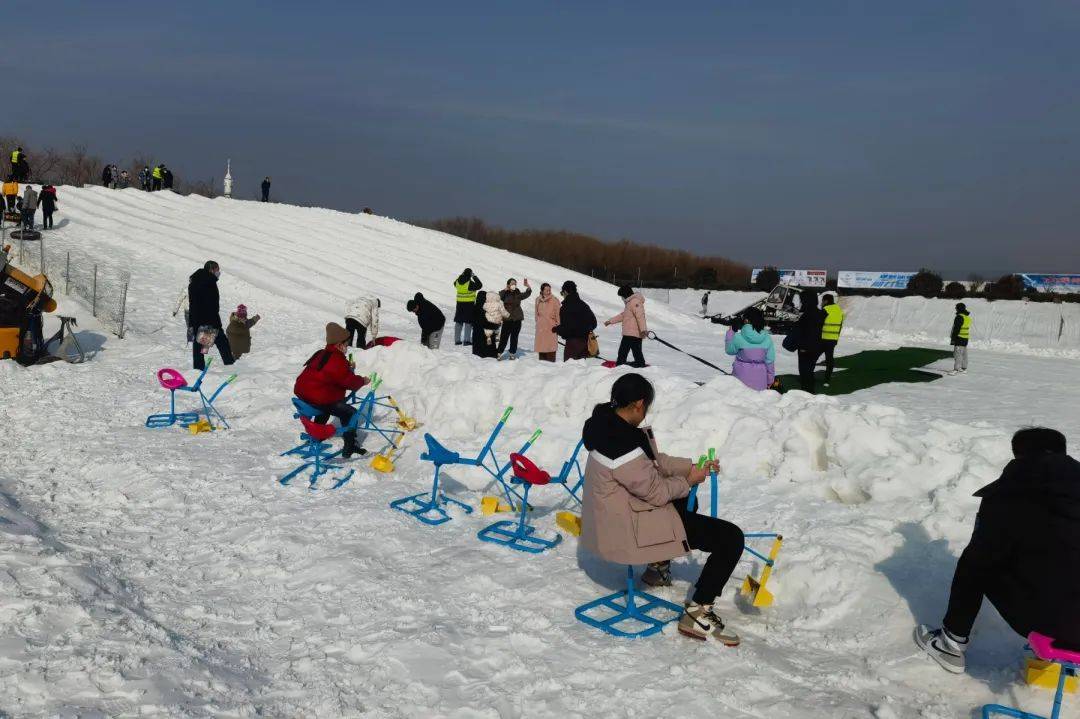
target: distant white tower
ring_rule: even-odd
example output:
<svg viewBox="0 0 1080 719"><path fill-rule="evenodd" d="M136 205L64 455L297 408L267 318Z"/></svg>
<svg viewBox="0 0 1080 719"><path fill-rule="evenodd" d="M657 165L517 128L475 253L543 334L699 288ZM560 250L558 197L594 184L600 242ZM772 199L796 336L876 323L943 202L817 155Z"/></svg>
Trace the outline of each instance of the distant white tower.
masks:
<svg viewBox="0 0 1080 719"><path fill-rule="evenodd" d="M232 189L231 160L227 160L227 170L224 179L223 193L225 197L231 197Z"/></svg>

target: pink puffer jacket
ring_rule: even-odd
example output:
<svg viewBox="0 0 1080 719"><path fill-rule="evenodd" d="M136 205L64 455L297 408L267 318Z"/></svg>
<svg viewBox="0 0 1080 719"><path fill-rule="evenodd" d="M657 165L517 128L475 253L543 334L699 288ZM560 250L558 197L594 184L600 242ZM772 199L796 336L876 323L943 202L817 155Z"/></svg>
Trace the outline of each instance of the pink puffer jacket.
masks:
<svg viewBox="0 0 1080 719"><path fill-rule="evenodd" d="M623 336L640 338L645 336L648 331L644 308L644 297L638 292L625 299L625 306L622 312L608 320L605 324L613 324L622 321L622 332Z"/></svg>

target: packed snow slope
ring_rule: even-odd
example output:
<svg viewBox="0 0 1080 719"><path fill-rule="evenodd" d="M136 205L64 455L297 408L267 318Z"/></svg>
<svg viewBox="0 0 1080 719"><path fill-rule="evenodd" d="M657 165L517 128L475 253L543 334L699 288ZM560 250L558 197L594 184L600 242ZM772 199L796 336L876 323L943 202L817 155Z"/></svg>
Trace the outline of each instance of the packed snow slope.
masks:
<svg viewBox="0 0 1080 719"><path fill-rule="evenodd" d="M988 349L1080 358L1080 304L1013 301L988 301L981 298L965 298L964 302L974 319L972 349ZM956 300L882 296L841 296L839 301L846 313L844 329L848 337L897 342L918 342L922 344L947 344L955 309ZM649 289L644 291L646 296L689 314L700 314L702 290ZM734 312L764 297L764 293L752 292L714 291L709 294L709 314Z"/></svg>
<svg viewBox="0 0 1080 719"><path fill-rule="evenodd" d="M736 651L698 644L669 632L640 642L612 639L574 620L573 608L618 586L624 571L580 552L573 536L543 556L527 556L478 541L475 533L493 520L477 512L433 529L387 507L390 500L430 488L431 466L417 459L424 430L465 455L478 450L505 407L515 408L495 447L502 460L538 427L544 432L529 456L555 471L579 438L582 423L618 374L593 362L480 361L446 340L437 353L421 348L404 303L418 289L451 314L453 278L468 265L493 289L512 276L557 284L574 278L601 318L618 308L614 288L566 270L384 218L286 206L127 191L60 188L61 218L71 220L46 241L78 244L133 270L131 329L124 341L102 334L81 305L62 299L61 311L78 315L84 341L101 349L86 365L52 364L28 369L0 361L0 425L6 435L0 472L0 716L127 717L770 717L957 717L994 698L1043 709L1048 696L1017 684L1022 644L988 606L979 622L966 676L950 676L916 653L909 637L913 623L939 621L953 564L971 529L975 489L994 478L1008 457L1008 434L1020 420L981 372L1008 371L1016 357L974 353L970 376L931 382L937 401L900 411L876 389L845 398L751 392L734 380L650 342L648 375L659 391L650 419L667 453L693 455L715 446L723 464L719 498L722 515L751 531L779 530L787 538L772 582L777 604L760 612L735 601L735 588L753 564L743 562L717 607L745 641ZM357 355L360 370L384 375L387 388L424 427L409 436L392 475L375 474L361 461L351 482L336 490L276 482L294 463L278 454L298 441L289 403L293 379L349 296L372 293L383 299L383 332L409 340ZM233 371L240 377L217 401L233 429L194 437L181 428L147 430L144 417L168 406L153 374L164 365L188 370L191 353L172 308L188 274L209 258L221 262L222 308L242 302L265 319L253 329L253 352L231 368L212 367L210 386ZM671 342L718 359L719 328L657 302L647 303L651 325ZM476 469L448 468L445 491L476 507L489 479ZM554 512L569 502L558 487L538 488L532 496L539 532L554 533ZM675 602L685 598L702 562L696 555L675 563L676 585L662 593ZM934 406L971 403L958 421L943 419ZM1060 377L1077 378L1076 362L1056 361ZM1075 402L1046 414L1076 416ZM614 328L601 334L606 349L618 339Z"/></svg>

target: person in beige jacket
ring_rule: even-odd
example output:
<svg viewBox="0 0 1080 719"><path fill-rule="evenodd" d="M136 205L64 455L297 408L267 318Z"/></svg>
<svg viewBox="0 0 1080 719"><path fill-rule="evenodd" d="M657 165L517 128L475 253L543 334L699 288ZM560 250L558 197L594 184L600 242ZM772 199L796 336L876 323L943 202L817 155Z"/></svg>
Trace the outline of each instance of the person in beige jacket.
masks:
<svg viewBox="0 0 1080 719"><path fill-rule="evenodd" d="M624 285L618 289L618 294L624 301L624 311L604 322L605 326L622 322L622 337L618 351L616 365L629 364L634 367L645 367L646 363L642 352L642 341L648 332L644 308L644 297L639 293L635 293L632 287ZM628 355L632 352L634 356L634 362L627 363Z"/></svg>
<svg viewBox="0 0 1080 719"><path fill-rule="evenodd" d="M541 286L540 293L535 302L535 349L541 361L555 362L558 345L558 338L554 331L554 327L558 326L560 315L560 302L552 293L550 284L545 282Z"/></svg>
<svg viewBox="0 0 1080 719"><path fill-rule="evenodd" d="M650 428L640 426L655 395L652 385L642 375L631 373L619 377L611 388L611 401L597 405L582 429L584 444L589 453L585 468L580 545L605 560L626 564L650 564L642 579L653 587L671 585L670 560L696 549L710 553L679 623L679 631L688 637L736 646L740 638L713 612L713 605L742 555L745 535L735 524L687 511L686 499L692 486L700 483L718 466L714 461L697 468L689 458L673 457L659 452Z"/></svg>

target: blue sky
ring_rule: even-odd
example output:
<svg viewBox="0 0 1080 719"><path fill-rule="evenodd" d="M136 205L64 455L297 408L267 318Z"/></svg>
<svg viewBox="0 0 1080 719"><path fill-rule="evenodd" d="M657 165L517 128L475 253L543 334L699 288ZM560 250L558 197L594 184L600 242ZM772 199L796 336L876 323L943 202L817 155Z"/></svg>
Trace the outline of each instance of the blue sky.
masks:
<svg viewBox="0 0 1080 719"><path fill-rule="evenodd" d="M10 85L2 132L60 148L80 141L108 160L125 161L137 150L148 152L185 177L220 178L230 156L238 194L253 197L264 174L273 175L275 199L355 210L365 206L402 219L472 214L509 227L558 227L785 266L876 269L956 268L1080 272L1080 42L1080 5L1073 2L723 2L536 3L52 2L49 14L33 11L0 61Z"/></svg>

